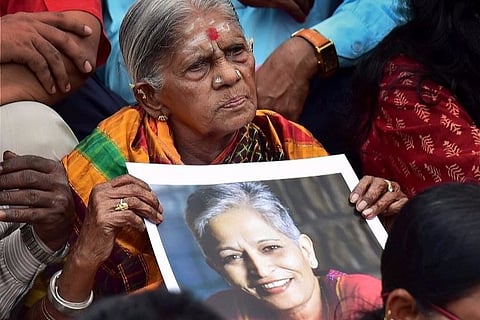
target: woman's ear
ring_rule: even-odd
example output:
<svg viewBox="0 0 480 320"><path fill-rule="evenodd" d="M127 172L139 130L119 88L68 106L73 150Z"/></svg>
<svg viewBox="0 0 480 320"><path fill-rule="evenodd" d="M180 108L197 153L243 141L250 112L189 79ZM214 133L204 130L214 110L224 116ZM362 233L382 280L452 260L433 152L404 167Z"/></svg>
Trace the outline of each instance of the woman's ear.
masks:
<svg viewBox="0 0 480 320"><path fill-rule="evenodd" d="M155 110L159 109L161 105L157 101L154 88L146 82L139 82L134 85L133 90L136 99L139 104L143 107L148 110Z"/></svg>
<svg viewBox="0 0 480 320"><path fill-rule="evenodd" d="M390 320L407 320L420 319L421 317L415 298L405 289L396 289L389 293L386 303L385 308L386 312L385 319Z"/></svg>
<svg viewBox="0 0 480 320"><path fill-rule="evenodd" d="M318 267L318 261L315 255L315 253L313 243L310 237L304 234L301 234L298 241L299 241L300 248L304 257L309 263L311 268L314 269Z"/></svg>

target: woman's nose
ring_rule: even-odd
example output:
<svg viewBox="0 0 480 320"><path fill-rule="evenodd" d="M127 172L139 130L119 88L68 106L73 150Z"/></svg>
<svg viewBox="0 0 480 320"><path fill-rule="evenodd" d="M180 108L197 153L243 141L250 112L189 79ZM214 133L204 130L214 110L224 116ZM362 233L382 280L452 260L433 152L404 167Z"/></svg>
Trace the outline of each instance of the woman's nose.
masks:
<svg viewBox="0 0 480 320"><path fill-rule="evenodd" d="M241 80L243 76L240 70L230 63L226 61L222 61L224 62L219 62L213 75L213 88L219 88L223 86L230 86Z"/></svg>
<svg viewBox="0 0 480 320"><path fill-rule="evenodd" d="M275 268L274 265L271 260L267 257L265 257L260 254L253 254L248 256L247 261L247 265L248 271L249 273L254 275L260 277L260 278L265 277L271 274Z"/></svg>

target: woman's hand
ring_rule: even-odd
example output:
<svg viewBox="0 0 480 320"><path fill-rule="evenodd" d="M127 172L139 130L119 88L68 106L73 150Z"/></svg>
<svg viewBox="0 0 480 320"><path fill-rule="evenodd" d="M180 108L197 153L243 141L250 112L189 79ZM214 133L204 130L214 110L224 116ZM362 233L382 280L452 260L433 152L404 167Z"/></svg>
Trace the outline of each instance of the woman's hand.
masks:
<svg viewBox="0 0 480 320"><path fill-rule="evenodd" d="M350 195L350 202L355 205L355 208L367 219L371 219L380 214L384 217L388 216L392 216L398 213L408 199L406 195L402 192L398 183L381 178L366 175L361 179Z"/></svg>
<svg viewBox="0 0 480 320"><path fill-rule="evenodd" d="M84 262L90 261L97 267L108 258L111 253L116 235L123 229L133 228L142 231L146 228L142 219L143 217L155 223L160 223L163 218L162 214L163 210L155 194L146 183L128 174L116 178L110 181L98 185L94 187L89 197L88 210L75 247L75 251L76 255L86 260ZM116 209L121 200L127 204L127 208L122 210Z"/></svg>

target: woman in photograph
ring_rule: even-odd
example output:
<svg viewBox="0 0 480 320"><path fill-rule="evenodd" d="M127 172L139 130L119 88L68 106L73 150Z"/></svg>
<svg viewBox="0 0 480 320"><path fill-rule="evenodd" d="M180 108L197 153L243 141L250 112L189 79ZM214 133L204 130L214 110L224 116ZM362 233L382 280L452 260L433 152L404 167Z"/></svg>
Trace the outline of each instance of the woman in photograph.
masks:
<svg viewBox="0 0 480 320"><path fill-rule="evenodd" d="M207 299L207 304L227 319L355 319L355 310L378 307L380 301L380 281L372 276L357 274L348 275L332 269L326 276L317 277L314 272L318 265L312 240L298 229L289 214L287 209L265 184L255 182L241 182L208 186L198 189L188 198L185 218L201 249L209 266L219 273L230 284L231 288L214 294Z"/></svg>

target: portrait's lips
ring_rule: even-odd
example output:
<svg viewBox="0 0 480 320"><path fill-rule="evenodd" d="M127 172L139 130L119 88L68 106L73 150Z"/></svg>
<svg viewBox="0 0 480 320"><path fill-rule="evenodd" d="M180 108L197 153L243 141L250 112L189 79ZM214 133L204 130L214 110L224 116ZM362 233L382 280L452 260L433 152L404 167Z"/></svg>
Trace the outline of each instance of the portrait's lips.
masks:
<svg viewBox="0 0 480 320"><path fill-rule="evenodd" d="M229 99L220 107L224 108L233 108L241 106L246 100L246 96L244 95L239 95L241 96L236 96Z"/></svg>
<svg viewBox="0 0 480 320"><path fill-rule="evenodd" d="M257 292L270 295L273 294L277 294L285 291L288 286L292 280L291 278L286 278L288 279L282 279L264 283L263 284L259 284L256 286L257 290Z"/></svg>

